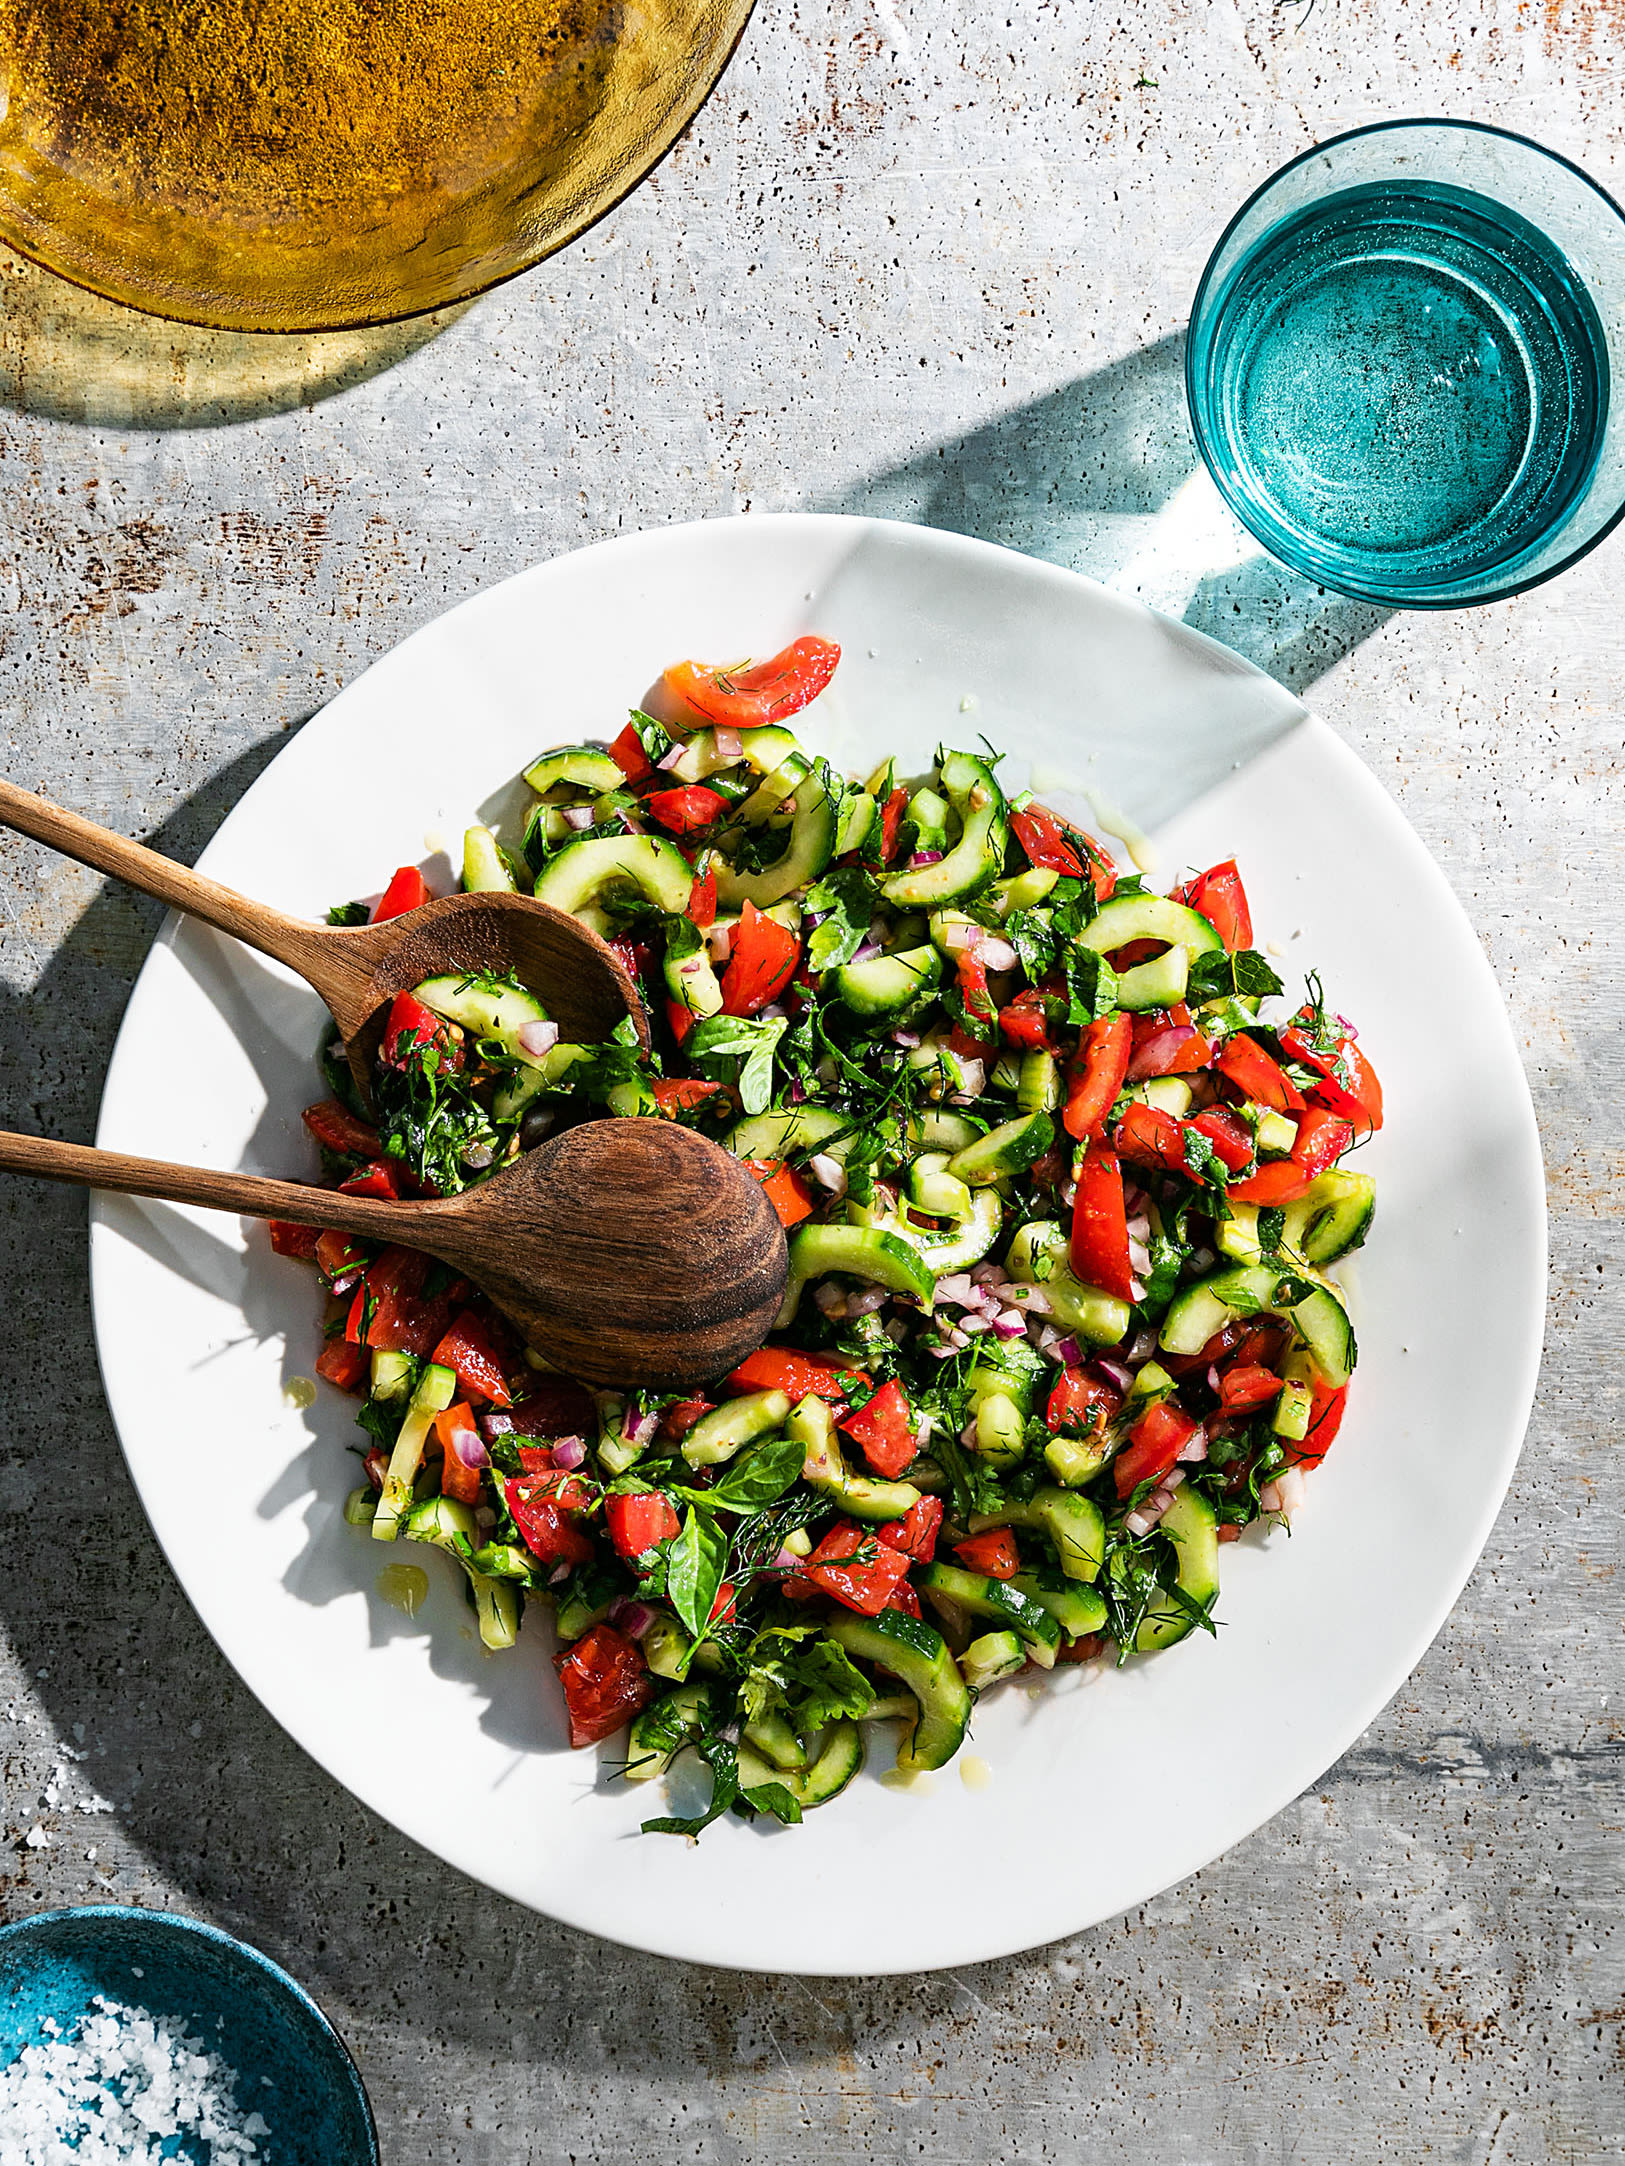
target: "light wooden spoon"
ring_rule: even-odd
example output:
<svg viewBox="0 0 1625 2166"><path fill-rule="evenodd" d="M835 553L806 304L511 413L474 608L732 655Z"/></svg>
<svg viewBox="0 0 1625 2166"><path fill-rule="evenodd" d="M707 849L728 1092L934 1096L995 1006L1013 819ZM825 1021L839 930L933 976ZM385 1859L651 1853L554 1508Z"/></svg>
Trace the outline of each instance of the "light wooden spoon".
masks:
<svg viewBox="0 0 1625 2166"><path fill-rule="evenodd" d="M393 996L439 974L512 973L539 996L564 1039L589 1043L608 1038L626 1014L632 1016L642 1047L649 1044L647 1017L629 972L606 941L566 913L517 893L470 893L438 899L395 919L356 928L329 927L294 918L257 902L9 782L0 781L0 822L228 934L290 967L316 991L338 1023L358 1086L370 1101L372 1063Z"/></svg>
<svg viewBox="0 0 1625 2166"><path fill-rule="evenodd" d="M196 1168L0 1131L0 1170L324 1228L426 1251L479 1284L551 1364L590 1382L689 1392L724 1374L764 1340L780 1304L788 1271L785 1234L762 1188L723 1147L670 1121L644 1118L592 1121L545 1141L481 1184L444 1200L400 1201L364 1198L290 1182Z"/></svg>

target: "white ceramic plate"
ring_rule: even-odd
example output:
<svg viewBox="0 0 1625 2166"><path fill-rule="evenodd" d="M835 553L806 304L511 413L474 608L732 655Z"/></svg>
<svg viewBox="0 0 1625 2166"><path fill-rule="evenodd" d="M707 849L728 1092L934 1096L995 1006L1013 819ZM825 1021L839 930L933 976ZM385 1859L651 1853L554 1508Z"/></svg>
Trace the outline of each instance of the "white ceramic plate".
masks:
<svg viewBox="0 0 1625 2166"><path fill-rule="evenodd" d="M378 1596L379 1553L339 1515L355 1475L353 1403L327 1391L306 1414L284 1401L284 1380L311 1372L318 1307L307 1268L272 1257L258 1227L120 1198L97 1200L92 1235L95 1322L107 1389L134 1480L173 1568L228 1658L286 1729L355 1794L453 1865L553 1916L650 1951L767 1971L880 1973L989 1958L1074 1931L1148 1898L1260 1826L1321 1774L1374 1718L1438 1630L1485 1541L1520 1446L1538 1365L1545 1265L1541 1165L1530 1102L1500 997L1468 923L1410 829L1366 770L1287 693L1229 653L1072 574L984 544L904 525L793 515L666 529L593 548L530 571L452 611L383 660L300 732L227 820L200 862L208 873L298 913L369 891L503 800L515 771L544 744L612 733L671 659L767 652L807 628L839 638L846 659L807 733L843 765L865 770L890 747L921 771L937 743L986 736L1067 809L1087 820L1086 783L1154 830L1166 873L1239 854L1260 935L1322 970L1333 1004L1356 1019L1386 1087L1389 1123L1365 1159L1380 1184L1375 1234L1352 1275L1362 1355L1347 1421L1290 1536L1252 1537L1223 1551L1222 1631L1157 1658L991 1695L973 1729L992 1783L973 1791L950 1766L921 1794L883 1786L884 1745L846 1796L793 1831L720 1823L697 1845L633 1832L657 1802L566 1747L545 1619L533 1617L514 1653L483 1657L449 1565L429 1554L432 1597L411 1620ZM109 1073L101 1143L228 1168L314 1175L298 1112L318 1091L311 1063L323 1017L306 989L227 940L169 922L138 982ZM877 1856L938 1897L876 1902Z"/></svg>

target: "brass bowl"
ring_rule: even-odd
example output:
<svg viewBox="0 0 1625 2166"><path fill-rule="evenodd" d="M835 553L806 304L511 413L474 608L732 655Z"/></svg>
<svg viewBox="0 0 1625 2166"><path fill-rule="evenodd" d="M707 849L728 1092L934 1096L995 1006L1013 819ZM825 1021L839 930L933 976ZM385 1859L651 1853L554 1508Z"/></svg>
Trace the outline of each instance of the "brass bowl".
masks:
<svg viewBox="0 0 1625 2166"><path fill-rule="evenodd" d="M0 0L0 238L68 279L153 314L237 330L318 331L385 322L455 304L533 265L609 211L668 150L714 86L752 11L746 0Z"/></svg>

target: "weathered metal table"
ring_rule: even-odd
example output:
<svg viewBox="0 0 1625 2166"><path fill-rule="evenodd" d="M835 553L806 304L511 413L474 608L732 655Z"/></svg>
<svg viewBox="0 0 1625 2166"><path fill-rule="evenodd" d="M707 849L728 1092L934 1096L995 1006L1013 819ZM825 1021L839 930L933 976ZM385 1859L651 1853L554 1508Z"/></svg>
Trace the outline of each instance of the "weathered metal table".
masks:
<svg viewBox="0 0 1625 2166"><path fill-rule="evenodd" d="M437 1866L339 1792L274 1727L224 1667L167 1573L124 1477L89 1350L82 1198L3 1187L6 1426L0 1441L4 1915L111 1895L211 1915L283 1957L328 2002L365 2063L392 2166L593 2160L941 2160L1593 2162L1625 2143L1618 1600L1622 1030L1625 660L1618 537L1560 584L1477 614L1388 618L1315 593L1250 554L1195 487L1177 380L1178 334L1204 253L1243 192L1314 138L1401 112L1450 111L1525 128L1615 183L1625 141L1625 23L1593 6L1133 0L1111 10L1019 0L991 11L764 1L721 93L655 179L575 250L461 314L373 335L256 342L125 318L16 261L0 261L0 667L6 773L189 856L298 723L400 636L452 601L541 556L641 525L750 507L858 507L963 528L1112 578L1239 646L1309 695L1389 786L1435 852L1488 947L1524 1043L1550 1170L1554 1255L1547 1369L1522 1469L1480 1569L1430 1656L1358 1748L1274 1824L1172 1895L1073 1942L973 1971L873 1984L739 1978L626 1955L525 1915ZM14 841L1 850L0 1120L88 1139L114 1030L156 913Z"/></svg>

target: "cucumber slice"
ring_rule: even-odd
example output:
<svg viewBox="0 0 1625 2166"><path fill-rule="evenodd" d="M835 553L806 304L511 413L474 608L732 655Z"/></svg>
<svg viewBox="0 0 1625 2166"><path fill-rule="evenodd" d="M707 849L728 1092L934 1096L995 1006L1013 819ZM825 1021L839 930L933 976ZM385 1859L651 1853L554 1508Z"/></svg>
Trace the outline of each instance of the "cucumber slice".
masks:
<svg viewBox="0 0 1625 2166"><path fill-rule="evenodd" d="M1164 1350L1179 1356L1194 1356L1226 1323L1239 1316L1263 1313L1290 1317L1309 1348L1319 1374L1334 1388L1346 1383L1358 1357L1355 1338L1342 1302L1330 1285L1318 1285L1294 1304L1282 1303L1277 1297L1284 1278L1304 1276L1275 1266L1238 1265L1199 1282L1175 1297L1165 1317L1158 1340Z"/></svg>
<svg viewBox="0 0 1625 2166"><path fill-rule="evenodd" d="M1030 909L1040 904L1049 893L1060 876L1055 870L1046 868L1030 868L1021 873L995 883L986 898L1002 921L1013 911Z"/></svg>
<svg viewBox="0 0 1625 2166"><path fill-rule="evenodd" d="M1020 1526L1044 1533L1053 1543L1062 1572L1069 1580L1087 1584L1098 1578L1105 1549L1105 1527L1100 1508L1089 1499L1062 1488L1043 1487L1028 1501L1011 1500L996 1514L974 1514L970 1522L973 1533L996 1526Z"/></svg>
<svg viewBox="0 0 1625 2166"><path fill-rule="evenodd" d="M933 789L923 786L909 796L905 817L916 829L916 847L921 850L940 849L946 851L951 808L947 800Z"/></svg>
<svg viewBox="0 0 1625 2166"><path fill-rule="evenodd" d="M478 1531L474 1511L467 1503L441 1496L424 1500L409 1511L402 1530L406 1539L438 1547L455 1556L465 1571L473 1598L481 1643L489 1651L504 1651L515 1645L521 1614L521 1592L511 1579L490 1576L476 1566Z"/></svg>
<svg viewBox="0 0 1625 2166"><path fill-rule="evenodd" d="M838 826L835 854L839 857L874 846L878 852L881 824L880 808L866 790L847 793L842 801Z"/></svg>
<svg viewBox="0 0 1625 2166"><path fill-rule="evenodd" d="M509 1043L522 1025L547 1021L546 1009L527 989L485 974L456 977L448 974L427 979L414 988L414 995L424 1006L482 1039L495 1039Z"/></svg>
<svg viewBox="0 0 1625 2166"><path fill-rule="evenodd" d="M625 780L622 769L610 754L589 744L558 748L540 755L524 771L524 780L539 795L563 783L598 796L621 787Z"/></svg>
<svg viewBox="0 0 1625 2166"><path fill-rule="evenodd" d="M783 1391L769 1390L744 1395L700 1417L681 1443L681 1456L692 1466L716 1465L733 1458L748 1442L783 1430L792 1403Z"/></svg>
<svg viewBox="0 0 1625 2166"><path fill-rule="evenodd" d="M1177 1555L1177 1583L1184 1594L1209 1612L1218 1594L1217 1521L1213 1506L1187 1483L1181 1486L1159 1523L1159 1530L1174 1543ZM1134 1651L1144 1653L1159 1651L1186 1637L1195 1628L1195 1620L1184 1607L1165 1599L1151 1609L1134 1637Z"/></svg>
<svg viewBox="0 0 1625 2166"><path fill-rule="evenodd" d="M1109 953L1139 939L1156 939L1184 946L1191 955L1219 950L1223 943L1213 926L1200 914L1169 899L1153 895L1133 895L1106 902L1077 937L1080 943L1098 952Z"/></svg>
<svg viewBox="0 0 1625 2166"><path fill-rule="evenodd" d="M852 1013L869 1019L898 1015L939 984L942 972L941 961L932 946L922 946L840 966L830 976L835 994Z"/></svg>
<svg viewBox="0 0 1625 2166"><path fill-rule="evenodd" d="M883 1216L869 1207L848 1205L850 1223L885 1231L909 1246L926 1263L932 1278L964 1269L984 1258L996 1243L1003 1223L1003 1203L995 1189L985 1188L973 1191L974 1201L971 1216L946 1230L931 1231L918 1227L900 1215Z"/></svg>
<svg viewBox="0 0 1625 2166"><path fill-rule="evenodd" d="M908 1131L910 1140L925 1150L942 1151L952 1154L974 1142L982 1132L977 1123L961 1113L945 1109L925 1109L910 1121Z"/></svg>
<svg viewBox="0 0 1625 2166"><path fill-rule="evenodd" d="M794 814L780 809L793 804L795 792L811 770L811 763L806 754L797 748L774 768L739 805L733 818L740 824L753 827L773 823L786 824Z"/></svg>
<svg viewBox="0 0 1625 2166"><path fill-rule="evenodd" d="M1117 1006L1125 1011L1139 1013L1170 1007L1183 999L1188 985L1190 957L1185 945L1177 944L1167 949L1164 954L1132 967L1120 975L1117 982Z"/></svg>
<svg viewBox="0 0 1625 2166"><path fill-rule="evenodd" d="M518 884L509 860L490 829L476 824L465 832L461 886L464 892L515 892Z"/></svg>
<svg viewBox="0 0 1625 2166"><path fill-rule="evenodd" d="M999 1580L935 1561L918 1569L916 1583L924 1594L941 1595L970 1615L986 1618L1019 1634L1032 1659L1045 1669L1052 1666L1062 1631L1054 1616L1010 1582Z"/></svg>
<svg viewBox="0 0 1625 2166"><path fill-rule="evenodd" d="M1328 1264L1363 1245L1375 1214L1375 1182L1367 1175L1333 1170L1316 1178L1303 1198L1288 1208L1286 1240L1312 1264Z"/></svg>
<svg viewBox="0 0 1625 2166"><path fill-rule="evenodd" d="M1263 1109L1259 1114L1256 1131L1257 1152L1260 1157L1289 1157L1296 1144L1298 1131L1296 1122L1272 1109Z"/></svg>
<svg viewBox="0 0 1625 2166"><path fill-rule="evenodd" d="M379 1348L371 1351L369 1397L374 1400L392 1401L406 1396L411 1376L412 1358L403 1352Z"/></svg>
<svg viewBox="0 0 1625 2166"><path fill-rule="evenodd" d="M1040 1285L1050 1301L1052 1321L1097 1346L1117 1345L1130 1327L1130 1307L1118 1298L1082 1283L1070 1269L1068 1239L1062 1227L1054 1221L1035 1221L1020 1229L1010 1245L1005 1267L1011 1278Z"/></svg>
<svg viewBox="0 0 1625 2166"><path fill-rule="evenodd" d="M687 740L681 756L669 771L681 782L696 783L737 765L740 757L759 775L771 774L801 749L789 730L773 725L738 733L742 755L718 753L714 729L703 729Z"/></svg>
<svg viewBox="0 0 1625 2166"><path fill-rule="evenodd" d="M708 953L703 934L684 916L669 920L662 967L663 979L670 999L698 1019L720 1014L724 997Z"/></svg>
<svg viewBox="0 0 1625 2166"><path fill-rule="evenodd" d="M374 1539L397 1540L408 1515L413 1508L413 1488L435 1415L450 1406L457 1389L457 1373L448 1366L431 1364L424 1368L397 1437L389 1460L371 1530Z"/></svg>
<svg viewBox="0 0 1625 2166"><path fill-rule="evenodd" d="M973 1448L994 1466L1001 1469L1016 1465L1025 1457L1025 1423L1020 1408L1006 1392L993 1390L985 1393L977 1407L972 1438Z"/></svg>
<svg viewBox="0 0 1625 2166"><path fill-rule="evenodd" d="M971 1411L979 1411L985 1397L995 1393L1007 1397L1023 1415L1031 1411L1038 1385L1048 1366L1043 1356L1024 1339L999 1340L987 1335L977 1340L975 1357L965 1382Z"/></svg>
<svg viewBox="0 0 1625 2166"><path fill-rule="evenodd" d="M908 1169L907 1182L910 1201L925 1215L961 1221L969 1218L974 1208L974 1198L970 1187L947 1172L947 1154L930 1152L913 1159Z"/></svg>
<svg viewBox="0 0 1625 2166"><path fill-rule="evenodd" d="M716 868L718 901L724 908L737 909L748 899L761 910L811 884L824 872L835 852L837 812L816 768L805 775L796 788L789 842L779 861L756 873L738 873L725 857L719 857Z"/></svg>
<svg viewBox="0 0 1625 2166"><path fill-rule="evenodd" d="M1054 1141L1054 1125L1048 1113L1034 1110L996 1127L949 1159L948 1172L971 1187L981 1187L1022 1172L1044 1154Z"/></svg>
<svg viewBox="0 0 1625 2166"><path fill-rule="evenodd" d="M691 867L674 844L656 837L626 835L583 839L562 849L535 883L535 898L576 916L618 891L635 891L667 915L683 915L694 883Z"/></svg>
<svg viewBox="0 0 1625 2166"><path fill-rule="evenodd" d="M1106 1621L1106 1603L1094 1587L1064 1582L1048 1586L1036 1573L1018 1573L1008 1584L1019 1589L1054 1618L1065 1638L1081 1638L1099 1631Z"/></svg>
<svg viewBox="0 0 1625 2166"><path fill-rule="evenodd" d="M936 1629L899 1611L885 1611L873 1619L852 1615L832 1618L828 1632L849 1654L877 1665L899 1679L917 1700L919 1713L897 1752L897 1767L906 1774L941 1767L955 1755L964 1739L972 1709L972 1698L946 1641Z"/></svg>
<svg viewBox="0 0 1625 2166"><path fill-rule="evenodd" d="M745 1723L742 1734L745 1743L780 1770L798 1770L807 1766L808 1752L783 1715L773 1713L762 1715Z"/></svg>
<svg viewBox="0 0 1625 2166"><path fill-rule="evenodd" d="M852 1474L845 1462L829 1408L823 1400L811 1394L794 1407L785 1423L786 1432L804 1447L803 1481L832 1497L853 1517L875 1525L902 1518L920 1499L921 1491L909 1482L877 1480Z"/></svg>
<svg viewBox="0 0 1625 2166"><path fill-rule="evenodd" d="M754 1789L771 1782L783 1786L804 1811L829 1801L843 1790L862 1767L865 1755L861 1732L855 1722L843 1718L832 1724L815 1740L809 1763L801 1768L785 1768L753 1751L748 1728L738 1751L738 1780L742 1790Z"/></svg>
<svg viewBox="0 0 1625 2166"><path fill-rule="evenodd" d="M784 1300L774 1326L783 1330L793 1318L806 1281L837 1271L929 1302L937 1271L913 1242L902 1237L894 1221L886 1225L803 1225L789 1236L789 1269Z"/></svg>
<svg viewBox="0 0 1625 2166"><path fill-rule="evenodd" d="M621 1771L625 1780L640 1782L655 1779L667 1770L678 1752L701 1735L710 1715L709 1688L698 1682L683 1684L650 1705L633 1722L629 1736L627 1762ZM674 1719L679 1741L669 1748L662 1741Z"/></svg>
<svg viewBox="0 0 1625 2166"><path fill-rule="evenodd" d="M1018 1107L1025 1113L1052 1113L1060 1106L1063 1094L1060 1064L1054 1055L1042 1049L1031 1049L1021 1058L1016 1094Z"/></svg>
<svg viewBox="0 0 1625 2166"><path fill-rule="evenodd" d="M850 1117L809 1105L740 1118L723 1139L726 1148L740 1158L763 1160L781 1160L797 1154L830 1149L830 1155L840 1157L850 1144L852 1124ZM830 1138L841 1139L831 1147Z"/></svg>
<svg viewBox="0 0 1625 2166"><path fill-rule="evenodd" d="M939 769L946 794L961 817L962 829L958 842L939 862L916 870L905 870L884 881L882 891L887 900L904 909L930 909L962 900L979 892L999 876L1009 834L1005 799L987 763L966 753L950 751L939 754Z"/></svg>
<svg viewBox="0 0 1625 2166"><path fill-rule="evenodd" d="M1025 1646L1018 1634L1011 1630L999 1630L982 1635L970 1644L959 1659L962 1673L971 1690L979 1695L995 1683L1025 1668L1027 1658Z"/></svg>

